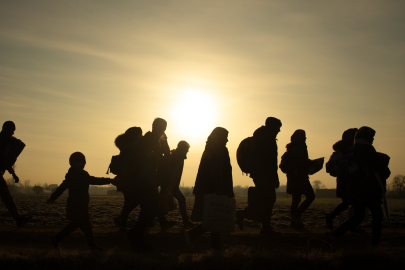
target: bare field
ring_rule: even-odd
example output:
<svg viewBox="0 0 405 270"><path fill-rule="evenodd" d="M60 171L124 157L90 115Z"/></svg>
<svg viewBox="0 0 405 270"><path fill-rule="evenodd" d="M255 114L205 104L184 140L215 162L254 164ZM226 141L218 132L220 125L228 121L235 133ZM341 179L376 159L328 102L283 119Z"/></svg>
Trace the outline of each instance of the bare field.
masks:
<svg viewBox="0 0 405 270"><path fill-rule="evenodd" d="M152 228L146 239L149 244L155 248L155 253L141 254L133 253L123 234L113 227L112 218L122 209L123 197L91 197L90 210L96 243L107 250L94 252L88 251L83 234L78 230L61 243L62 252L57 252L51 249L49 239L59 231L69 222L65 218L65 210L66 196L59 198L55 205L45 205L47 196L26 196L18 195L14 197L21 212L30 212L34 214L33 222L16 231L14 223L2 204L0 206L0 265L5 269L168 269L285 269L405 269L405 205L403 200L394 200L390 201L394 229L383 228L382 246L375 248L370 247L371 235L370 223L362 224L367 233L361 234L347 233L337 244L334 253L323 235L327 230L324 224L323 215L340 202L338 199L317 199L304 217L307 226L304 230L296 231L289 228L289 210L290 199L282 198L276 203L273 219L273 226L283 235L271 237L263 237L259 236L260 224L246 220L244 231L235 228L235 233L222 235L223 250L220 254L209 250L209 233L194 241L196 248L190 252L185 245L180 227L180 216L177 210L170 213L170 219L179 221L179 226L162 233L158 227ZM247 198L237 198L237 207L242 210L247 204ZM188 197L188 211L191 212L194 199ZM139 211L137 208L130 218L133 223ZM336 224L345 220L345 213L336 222Z"/></svg>
<svg viewBox="0 0 405 270"><path fill-rule="evenodd" d="M67 196L62 196L56 201L54 205L48 205L45 203L49 196L41 196L13 195L14 199L21 213L30 212L34 215L30 225L39 225L43 226L48 225L64 225L68 222L65 218L66 211L65 210ZM90 198L89 211L91 216L91 220L94 227L113 227L113 217L117 216L120 212L123 204L123 197L119 196L93 196ZM321 198L315 200L303 217L304 223L310 228L325 228L324 215L340 203L340 199L327 199ZM272 220L272 224L274 228L288 228L290 224L289 212L291 199L287 198L282 198L277 200L274 210ZM405 228L405 200L397 200L393 199L389 201L393 228ZM0 206L0 225L14 225L14 222L2 203ZM179 222L178 227L181 227L181 217L179 211L175 210L169 214L168 218ZM247 198L236 198L237 202L237 209L244 209L247 205ZM134 223L139 213L139 208L136 208L131 214L129 218L129 224ZM192 196L187 199L187 206L188 214L191 214L194 201ZM348 218L346 211L336 219L336 224L339 224ZM249 227L256 228L260 227L259 223L246 220L245 225ZM365 227L370 227L370 221L361 225Z"/></svg>

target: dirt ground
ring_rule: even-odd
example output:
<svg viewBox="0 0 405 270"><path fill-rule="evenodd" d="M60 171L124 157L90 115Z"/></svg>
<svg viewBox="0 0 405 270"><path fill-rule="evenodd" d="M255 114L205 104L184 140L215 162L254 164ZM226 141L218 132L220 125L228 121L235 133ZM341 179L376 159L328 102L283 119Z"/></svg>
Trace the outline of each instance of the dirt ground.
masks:
<svg viewBox="0 0 405 270"><path fill-rule="evenodd" d="M209 232L194 241L195 249L189 251L184 242L180 216L178 210L171 212L168 218L179 222L177 226L162 233L157 223L150 231L146 238L147 243L155 248L154 254L132 254L130 246L123 234L113 227L112 218L120 212L123 201L123 197L91 197L90 212L96 243L107 250L100 254L89 253L83 234L79 230L68 237L61 243L62 251L58 253L51 248L49 239L63 228L68 222L65 218L65 209L66 197L60 197L55 205L45 205L46 196L19 196L14 197L21 213L30 212L35 216L28 225L17 231L13 221L2 204L0 204L0 264L7 269L26 269L32 267L40 269L71 269L109 269L113 268L144 269L241 269L262 268L267 270L270 266L274 269L352 269L348 266L363 266L365 259L368 264L367 269L399 269L405 266L405 200L390 200L391 213L393 226L389 230L384 222L381 247L371 248L371 235L370 220L360 226L366 231L362 234L348 233L339 240L333 252L330 245L325 241L325 234L328 230L325 226L324 215L339 203L339 199L317 199L303 218L307 228L299 231L289 228L289 199L279 199L275 206L272 224L276 231L282 232L280 236L264 237L259 236L260 224L252 221L245 221L245 229L242 231L236 228L234 233L222 235L223 253L219 257L210 251L210 239ZM247 198L237 198L237 209L243 209L247 203ZM134 223L139 212L138 208L130 215L130 223ZM190 215L194 199L187 198L188 210ZM336 221L336 225L347 219L344 212Z"/></svg>

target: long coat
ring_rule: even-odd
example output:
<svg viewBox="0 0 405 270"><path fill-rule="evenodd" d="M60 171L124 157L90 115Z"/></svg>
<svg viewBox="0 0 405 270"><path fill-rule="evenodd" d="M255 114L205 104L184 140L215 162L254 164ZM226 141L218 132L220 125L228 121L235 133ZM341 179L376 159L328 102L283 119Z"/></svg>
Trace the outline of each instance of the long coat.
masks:
<svg viewBox="0 0 405 270"><path fill-rule="evenodd" d="M88 194L89 185L104 185L112 183L110 178L99 178L91 176L89 174L87 171L71 167L66 175L65 179L59 187L55 191L51 196L51 198L54 202L67 188L69 191L69 195L67 200L66 213L67 211L66 218L70 220L76 220L89 219L88 209L89 199L89 192Z"/></svg>
<svg viewBox="0 0 405 270"><path fill-rule="evenodd" d="M287 151L291 157L291 165L292 171L287 174L287 188L286 192L290 194L302 194L306 193L310 189L312 189L312 187L309 180L308 171L310 163L308 156L307 146L305 142L292 142L287 145Z"/></svg>
<svg viewBox="0 0 405 270"><path fill-rule="evenodd" d="M193 192L195 195L195 202L191 218L195 221L201 221L203 212L204 202L204 194L209 194L218 193L227 195L229 197L234 197L233 187L232 168L230 161L228 149L225 147L215 147L215 145L211 145L207 144L207 145L201 159Z"/></svg>

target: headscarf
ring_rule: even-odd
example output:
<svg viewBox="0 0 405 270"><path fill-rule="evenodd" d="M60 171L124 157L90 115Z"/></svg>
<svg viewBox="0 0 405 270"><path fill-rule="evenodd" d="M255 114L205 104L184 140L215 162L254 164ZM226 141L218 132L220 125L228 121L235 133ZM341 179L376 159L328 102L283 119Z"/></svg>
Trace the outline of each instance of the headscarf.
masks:
<svg viewBox="0 0 405 270"><path fill-rule="evenodd" d="M69 163L72 167L73 166L80 162L84 161L85 165L86 163L86 159L84 155L80 152L76 152L72 154L69 159Z"/></svg>
<svg viewBox="0 0 405 270"><path fill-rule="evenodd" d="M292 135L291 138L291 142L305 141L306 139L306 134L304 130L300 129L296 130Z"/></svg>
<svg viewBox="0 0 405 270"><path fill-rule="evenodd" d="M216 144L214 143L225 141L228 136L229 132L224 128L220 127L216 127L211 133L208 138L207 143L207 144L210 143L210 144L212 143Z"/></svg>

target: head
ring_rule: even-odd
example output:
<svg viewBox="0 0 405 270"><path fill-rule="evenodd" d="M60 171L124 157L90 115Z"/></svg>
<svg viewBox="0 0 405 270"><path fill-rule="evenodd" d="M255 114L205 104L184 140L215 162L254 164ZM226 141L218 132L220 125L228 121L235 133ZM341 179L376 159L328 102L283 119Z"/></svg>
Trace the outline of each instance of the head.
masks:
<svg viewBox="0 0 405 270"><path fill-rule="evenodd" d="M16 127L14 123L15 122L10 121L6 121L3 125L2 130L3 135L5 135L7 137L11 137L13 136L16 129Z"/></svg>
<svg viewBox="0 0 405 270"><path fill-rule="evenodd" d="M159 137L160 138L164 133L167 127L167 121L161 118L156 118L153 123L152 126L152 133Z"/></svg>
<svg viewBox="0 0 405 270"><path fill-rule="evenodd" d="M185 157L185 159L189 150L190 146L186 141L180 141L178 144L176 149L176 153L180 154L180 155Z"/></svg>
<svg viewBox="0 0 405 270"><path fill-rule="evenodd" d="M369 127L365 126L363 126L356 132L355 139L362 139L372 144L374 140L374 138L376 131Z"/></svg>
<svg viewBox="0 0 405 270"><path fill-rule="evenodd" d="M84 169L86 163L86 159L84 155L80 152L76 152L72 154L69 159L69 164L73 167L80 169Z"/></svg>
<svg viewBox="0 0 405 270"><path fill-rule="evenodd" d="M139 127L132 127L128 129L127 129L125 133L124 134L129 137L131 142L135 142L141 138L142 136L142 129Z"/></svg>
<svg viewBox="0 0 405 270"><path fill-rule="evenodd" d="M349 129L345 131L344 132L342 136L342 140L345 141L352 143L354 143L354 141L356 133L359 130L356 128L352 128L350 129Z"/></svg>
<svg viewBox="0 0 405 270"><path fill-rule="evenodd" d="M299 129L295 131L291 137L291 142L305 142L306 140L306 134L304 130L300 129Z"/></svg>
<svg viewBox="0 0 405 270"><path fill-rule="evenodd" d="M277 135L280 131L282 124L280 120L276 118L272 117L268 117L266 120L265 125L268 130L269 130L272 135L277 136Z"/></svg>
<svg viewBox="0 0 405 270"><path fill-rule="evenodd" d="M216 127L211 133L208 138L207 143L214 144L221 146L221 145L225 146L228 141L228 136L229 132L224 128L220 127Z"/></svg>

